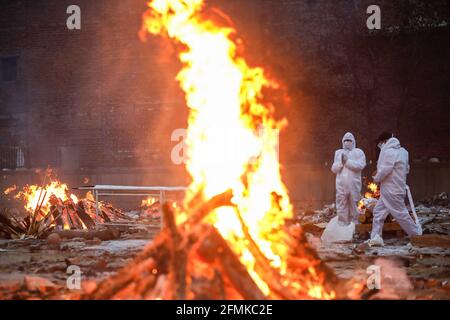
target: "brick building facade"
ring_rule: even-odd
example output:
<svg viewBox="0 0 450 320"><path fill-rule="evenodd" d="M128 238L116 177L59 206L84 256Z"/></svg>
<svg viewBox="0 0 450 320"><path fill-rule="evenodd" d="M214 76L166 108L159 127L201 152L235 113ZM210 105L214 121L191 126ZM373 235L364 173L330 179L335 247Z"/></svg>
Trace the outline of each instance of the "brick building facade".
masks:
<svg viewBox="0 0 450 320"><path fill-rule="evenodd" d="M0 51L2 78L0 84L0 144L3 166L82 168L146 166L170 163L170 151L174 144L169 138L173 129L186 126L187 113L183 96L174 80L178 67L172 48L158 38L151 38L144 44L137 38L141 14L145 9L145 0L50 0L43 2L21 0L17 1L2 1L0 5ZM359 145L363 147L371 160L375 157L373 140L382 130L393 129L415 159L435 157L450 160L449 89L450 78L449 5L446 1L400 1L394 6L391 1L379 1L382 9L382 31L373 33L365 28L367 1L285 0L212 0L206 2L218 6L230 15L246 44L245 54L253 64L262 65L273 75L284 82L291 101L290 106L280 107L280 114L287 116L289 127L282 137L281 152L282 160L288 163L328 162L346 130L354 132ZM66 7L75 3L81 7L82 30L69 31L66 26Z"/></svg>

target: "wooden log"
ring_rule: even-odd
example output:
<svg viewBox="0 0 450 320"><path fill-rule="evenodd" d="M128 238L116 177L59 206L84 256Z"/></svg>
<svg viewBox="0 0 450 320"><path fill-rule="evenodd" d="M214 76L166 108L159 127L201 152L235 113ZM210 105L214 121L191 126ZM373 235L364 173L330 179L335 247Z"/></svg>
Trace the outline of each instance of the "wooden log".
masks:
<svg viewBox="0 0 450 320"><path fill-rule="evenodd" d="M215 196L208 200L209 201L204 201L198 206L189 213L189 219L186 224L189 225L194 225L201 221L205 217L217 208L224 206L233 206L231 200L233 196L231 188L223 193Z"/></svg>
<svg viewBox="0 0 450 320"><path fill-rule="evenodd" d="M2 214L0 214L0 229L5 233L11 236L18 236L25 231L24 229L20 227L15 225L6 215Z"/></svg>
<svg viewBox="0 0 450 320"><path fill-rule="evenodd" d="M128 265L121 270L118 274L101 282L92 295L84 295L85 299L93 299L97 298L108 299L124 288L136 290L136 286L130 287L131 281L140 281L139 275L131 276L127 275L151 259L155 262L154 268L158 271L155 287L146 297L174 297L183 295L183 285L178 289L173 284L176 279L186 279L186 274L179 272L172 275L176 266L174 253L180 253L176 250L183 250L187 253L191 242L194 242L196 238L195 233L198 229L200 221L217 207L224 206L232 206L231 201L232 193L230 190L222 194L218 195L203 203L189 213L187 222L177 227L174 220L169 217L165 221L164 227L160 234ZM254 281L246 268L242 264L226 242L214 227L208 225L206 234L201 239L197 254L210 263L219 266L227 282L245 299L261 300L266 298ZM264 280L276 294L275 296L283 298L294 298L298 295L281 292L287 288L279 285L280 281L276 272L270 272ZM298 240L301 254L314 258L314 252L308 245L300 229ZM178 245L174 246L173 238L175 238ZM267 268L266 263L259 263ZM264 275L263 271L260 275Z"/></svg>
<svg viewBox="0 0 450 320"><path fill-rule="evenodd" d="M170 250L170 271L168 276L169 284L169 299L181 300L186 299L186 269L188 250L186 246L181 244L182 240L182 236L179 231L176 225L174 213L171 204L166 202L164 203L162 208L164 216L164 226L169 232L170 236L170 240L168 243Z"/></svg>
<svg viewBox="0 0 450 320"><path fill-rule="evenodd" d="M121 269L117 275L110 279L101 282L91 294L82 296L82 299L99 300L110 299L116 294L138 278L139 277L152 270L155 266L155 261L152 259L148 259L138 264L134 265L133 264L133 268L125 268Z"/></svg>
<svg viewBox="0 0 450 320"><path fill-rule="evenodd" d="M108 229L103 230L65 230L55 231L61 238L65 238L69 239L76 238L82 238L87 240L91 240L95 238L105 241L117 239L121 235L116 230Z"/></svg>
<svg viewBox="0 0 450 320"><path fill-rule="evenodd" d="M234 287L244 299L257 300L262 300L266 298L253 280L245 267L241 263L226 242L214 227L210 227L204 238L201 240L201 244L198 249L198 254L204 259L211 262L217 260L223 272L228 278Z"/></svg>
<svg viewBox="0 0 450 320"><path fill-rule="evenodd" d="M67 213L67 214L70 218L72 224L75 229L79 229L80 230L84 229L83 224L76 211L72 210L72 208L68 206L66 206L65 209Z"/></svg>
<svg viewBox="0 0 450 320"><path fill-rule="evenodd" d="M302 228L304 232L308 232L314 234L320 234L324 231L325 227L320 226L315 223L308 223L303 225L302 224Z"/></svg>
<svg viewBox="0 0 450 320"><path fill-rule="evenodd" d="M125 215L120 209L115 208L110 204L108 203L103 206L108 209L111 213L114 219L118 218L127 220L131 220L131 218Z"/></svg>
<svg viewBox="0 0 450 320"><path fill-rule="evenodd" d="M242 229L245 237L248 243L247 247L252 254L255 260L255 269L258 269L258 273L263 280L269 287L272 293L276 294L278 298L291 300L300 298L286 288L282 280L283 280L279 272L271 267L270 262L267 258L261 251L250 234L250 233L246 224L237 208L234 209L241 223Z"/></svg>
<svg viewBox="0 0 450 320"><path fill-rule="evenodd" d="M355 225L355 231L358 233L362 233L371 232L372 228L372 224L359 224ZM402 230L400 226L397 222L394 222L390 223L384 223L383 227L383 231L397 231Z"/></svg>
<svg viewBox="0 0 450 320"><path fill-rule="evenodd" d="M54 220L54 218L52 214L48 214L40 221L39 222L38 231L36 235L39 238L46 238L48 235L54 228L51 226ZM59 218L59 216L56 217Z"/></svg>
<svg viewBox="0 0 450 320"><path fill-rule="evenodd" d="M78 216L84 224L88 229L92 229L95 228L95 221L86 213L85 208L83 201L79 201L76 207L77 208L74 208Z"/></svg>
<svg viewBox="0 0 450 320"><path fill-rule="evenodd" d="M413 246L422 247L431 247L450 248L450 237L449 235L427 234L426 235L416 236L412 236L411 239L411 243Z"/></svg>
<svg viewBox="0 0 450 320"><path fill-rule="evenodd" d="M57 207L59 206L55 204L50 206L50 214L52 215L56 225L56 227L63 228L64 224L62 217L62 211Z"/></svg>
<svg viewBox="0 0 450 320"><path fill-rule="evenodd" d="M170 254L167 244L170 239L169 233L165 228L163 231L140 252L129 264L124 267L115 275L100 282L93 292L83 294L80 299L92 300L101 299L99 300L110 299L117 293L128 285L133 281L137 281L138 277L144 277L148 275L143 271L149 271L156 277L154 292L146 293L146 298L159 297L159 293L155 291L161 291L161 286L165 285L166 274L169 270Z"/></svg>
<svg viewBox="0 0 450 320"><path fill-rule="evenodd" d="M67 199L69 200L64 201L64 208L67 215L69 216L71 224L73 225L73 228L78 229L83 229L83 225L82 221L79 217L75 209L75 207L73 202L71 199Z"/></svg>
<svg viewBox="0 0 450 320"><path fill-rule="evenodd" d="M213 277L211 278L201 274L195 275L191 275L191 279L189 289L190 294L191 292L193 300L222 300L227 299L223 279L220 271L213 266Z"/></svg>
<svg viewBox="0 0 450 320"><path fill-rule="evenodd" d="M103 207L105 206L100 206L100 211L99 211L101 216L103 219L104 223L112 222L111 221L111 220L108 215L108 211L110 210L107 209Z"/></svg>
<svg viewBox="0 0 450 320"><path fill-rule="evenodd" d="M313 262L309 259L302 257L286 256L286 260L288 267L292 269L293 270L301 270L299 271L307 270L310 266L316 267L319 263L313 260Z"/></svg>
<svg viewBox="0 0 450 320"><path fill-rule="evenodd" d="M363 224L366 223L366 219L367 219L365 214L362 214L358 216L358 221Z"/></svg>
<svg viewBox="0 0 450 320"><path fill-rule="evenodd" d="M69 230L78 229L75 223L76 222L72 220L72 218L69 213L66 206L64 206L60 208L60 209L62 213L62 217L64 222L64 226L68 226Z"/></svg>
<svg viewBox="0 0 450 320"><path fill-rule="evenodd" d="M102 300L112 298L115 294L127 286L129 283L138 279L138 277L147 277L146 272L150 271L152 275L157 277L155 287L160 288L152 291L158 291L163 284L165 284L166 274L170 268L167 265L170 258L170 253L166 243L171 240L170 239L168 232L164 230L131 262L123 268L115 275L100 282L94 291L88 294L83 294L80 299L95 300L99 299ZM158 297L159 293L155 292L146 293L146 298L153 297L153 296Z"/></svg>

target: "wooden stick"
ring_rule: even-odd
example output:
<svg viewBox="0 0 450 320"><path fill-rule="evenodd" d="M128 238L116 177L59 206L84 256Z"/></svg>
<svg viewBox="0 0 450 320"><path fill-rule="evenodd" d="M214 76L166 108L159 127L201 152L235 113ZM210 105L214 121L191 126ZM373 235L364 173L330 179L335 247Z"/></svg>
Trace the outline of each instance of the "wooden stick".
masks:
<svg viewBox="0 0 450 320"><path fill-rule="evenodd" d="M207 201L203 201L200 206L194 209L189 215L189 219L185 225L194 225L198 223L215 209L219 207L226 206L233 206L231 201L233 194L231 188L223 193L217 195L213 197Z"/></svg>
<svg viewBox="0 0 450 320"><path fill-rule="evenodd" d="M39 207L39 211L42 205L41 200L42 193L45 187L45 183L47 176L47 172L45 172L41 185L41 188L37 204L32 217L31 216L31 221L28 229L28 233L30 233L32 227L35 221L35 216L38 209ZM43 199L45 199L45 196L47 195L44 195ZM43 200L42 201L43 203Z"/></svg>
<svg viewBox="0 0 450 320"><path fill-rule="evenodd" d="M94 220L86 213L83 201L79 201L75 210L75 211L84 224L88 229L91 229L95 228L96 224Z"/></svg>
<svg viewBox="0 0 450 320"><path fill-rule="evenodd" d="M187 257L188 251L186 247L181 245L182 237L176 226L174 213L170 204L167 202L163 204L162 209L164 216L164 226L169 231L171 240L168 244L170 248L171 257L170 260L169 285L170 289L169 294L172 295L168 298L172 299L181 300L186 299L186 273Z"/></svg>
<svg viewBox="0 0 450 320"><path fill-rule="evenodd" d="M152 258L145 260L138 264L133 266L133 268L125 268L121 269L117 275L110 279L101 282L97 287L91 294L82 296L82 299L95 300L102 300L109 299L115 294L135 280L135 279L152 270L155 266L155 262Z"/></svg>
<svg viewBox="0 0 450 320"><path fill-rule="evenodd" d="M242 264L223 238L214 227L210 227L210 229L205 237L202 241L201 246L198 251L199 255L203 257L207 261L212 261L217 260L219 263L223 271L235 288L244 299L257 300L264 300L265 296L254 282L247 270Z"/></svg>
<svg viewBox="0 0 450 320"><path fill-rule="evenodd" d="M258 268L262 271L258 273L260 276L273 292L274 292L283 299L288 299L293 300L300 298L293 294L292 294L290 290L282 284L282 278L280 274L274 269L270 266L270 262L264 254L260 251L259 247L251 236L247 226L240 213L237 207L235 207L235 211L239 219L245 237L249 244L248 248L254 257L257 269Z"/></svg>
<svg viewBox="0 0 450 320"><path fill-rule="evenodd" d="M27 234L33 234L32 229L34 225L36 220L37 212L41 210L42 205L45 199L47 192L46 190L43 198L42 196L42 200L41 201L42 190L43 192L42 186L41 190L37 205L31 217L30 222L30 223Z"/></svg>

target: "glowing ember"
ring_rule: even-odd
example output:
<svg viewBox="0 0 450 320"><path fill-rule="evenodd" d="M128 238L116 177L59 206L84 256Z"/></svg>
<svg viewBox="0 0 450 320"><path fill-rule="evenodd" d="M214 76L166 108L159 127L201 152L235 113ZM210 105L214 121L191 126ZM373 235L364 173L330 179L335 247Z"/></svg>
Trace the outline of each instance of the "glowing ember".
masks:
<svg viewBox="0 0 450 320"><path fill-rule="evenodd" d="M141 205L141 207L149 207L156 203L158 200L156 198L152 197L148 197L147 199L142 200Z"/></svg>
<svg viewBox="0 0 450 320"><path fill-rule="evenodd" d="M378 186L376 183L372 182L368 184L367 187L370 191L365 193L364 198L367 199L378 198L379 196L379 191ZM358 204L358 208L360 209L364 208L365 204L364 203L364 199L361 199Z"/></svg>
<svg viewBox="0 0 450 320"><path fill-rule="evenodd" d="M377 184L376 184L372 182L373 183L369 183L368 187L369 191L370 189L372 193L376 193L378 189L378 188Z"/></svg>
<svg viewBox="0 0 450 320"><path fill-rule="evenodd" d="M217 209L208 216L210 220L228 242L260 288L269 297L271 293L269 287L255 267L255 257L249 249L249 244L244 235L244 227L272 267L282 276L283 284L288 289L313 298L333 298L335 294L324 291L322 276L316 272L313 261L309 262L307 278L300 282L287 273L286 259L288 248L282 241L284 221L292 217L292 208L286 188L281 179L277 150L278 131L286 122L274 120L274 106L264 101L263 88L277 88L277 83L268 78L262 68L252 68L237 53L237 45L230 37L236 32L233 28L220 26L202 16L203 0L154 0L147 3L150 8L144 15L141 37L147 32L166 36L178 44L182 44L186 49L178 55L183 67L176 78L185 93L187 106L190 110L187 141L188 149L188 161L186 167L193 179L185 200L186 207L193 198L206 200L229 189L233 191L236 208L224 207ZM187 218L182 214L178 214L178 224ZM224 153L231 141L232 149L229 153Z"/></svg>

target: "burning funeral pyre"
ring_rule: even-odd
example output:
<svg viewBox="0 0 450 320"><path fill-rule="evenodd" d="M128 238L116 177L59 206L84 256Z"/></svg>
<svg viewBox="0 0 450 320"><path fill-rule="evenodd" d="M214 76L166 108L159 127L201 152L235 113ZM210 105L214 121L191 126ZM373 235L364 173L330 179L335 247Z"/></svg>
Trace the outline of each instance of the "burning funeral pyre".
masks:
<svg viewBox="0 0 450 320"><path fill-rule="evenodd" d="M135 260L116 275L103 281L93 290L82 295L86 299L262 299L305 299L309 298L332 299L337 295L331 287L335 276L321 262L306 241L301 228L287 226L285 222L293 217L293 210L285 187L281 179L277 151L278 131L286 122L274 119L275 106L265 101L265 89L277 89L277 82L268 78L263 69L250 67L244 58L238 55L238 43L234 41L235 31L232 27L221 25L210 18L218 15L218 10L208 10L202 0L157 0L148 2L149 10L143 15L142 39L148 34L161 36L172 42L180 52L178 56L183 66L177 77L190 111L188 122L188 159L186 167L192 178L183 206L174 208L170 203L163 204L164 226L162 231ZM230 141L231 133L233 148L232 152L218 159L219 154Z"/></svg>
<svg viewBox="0 0 450 320"><path fill-rule="evenodd" d="M365 224L371 224L373 219L373 211L375 206L377 202L380 197L380 191L377 184L372 182L367 185L368 191L365 193L364 198L361 199L358 204L359 213L358 219L360 223ZM390 215L386 218L386 222L392 222L392 218Z"/></svg>
<svg viewBox="0 0 450 320"><path fill-rule="evenodd" d="M106 223L119 220L128 219L122 212L108 203L98 202L99 209L97 214L96 205L91 193L87 193L85 198L80 199L75 195L70 193L67 184L62 183L52 176L51 171L45 173L43 182L40 186L36 185L27 185L21 191L14 186L4 191L5 195L12 197L13 199L24 203L25 214L21 214L5 209L0 214L0 231L11 238L15 239L27 237L40 238L44 238L53 231L66 230L76 230L95 229L96 225L100 223Z"/></svg>

